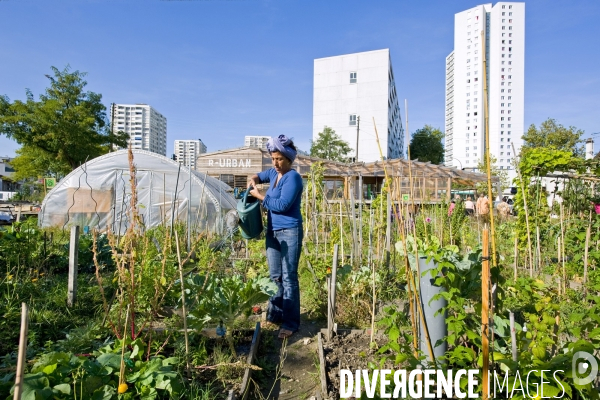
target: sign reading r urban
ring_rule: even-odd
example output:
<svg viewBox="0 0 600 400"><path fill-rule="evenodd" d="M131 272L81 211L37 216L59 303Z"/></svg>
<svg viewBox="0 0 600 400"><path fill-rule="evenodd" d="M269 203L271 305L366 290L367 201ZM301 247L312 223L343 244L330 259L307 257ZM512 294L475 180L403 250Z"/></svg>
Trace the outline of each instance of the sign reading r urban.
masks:
<svg viewBox="0 0 600 400"><path fill-rule="evenodd" d="M246 159L245 161L242 159L234 159L226 158L228 159L219 158L218 160L214 159L208 159L208 167L216 167L216 166L228 168L235 168L239 167L243 168L247 168L251 167L251 159Z"/></svg>

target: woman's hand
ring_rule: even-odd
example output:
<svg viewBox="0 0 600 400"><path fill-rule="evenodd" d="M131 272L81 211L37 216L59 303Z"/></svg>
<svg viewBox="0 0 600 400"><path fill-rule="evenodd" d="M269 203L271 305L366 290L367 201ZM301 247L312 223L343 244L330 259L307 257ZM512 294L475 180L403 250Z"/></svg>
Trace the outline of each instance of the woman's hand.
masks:
<svg viewBox="0 0 600 400"><path fill-rule="evenodd" d="M259 179L257 175L253 175L250 179L249 177L248 186L247 186L248 188L252 187L256 188L256 187L259 183Z"/></svg>
<svg viewBox="0 0 600 400"><path fill-rule="evenodd" d="M249 193L254 197L262 201L262 199L263 201L265 196L261 194L259 190L258 190L256 186L252 186L252 189Z"/></svg>

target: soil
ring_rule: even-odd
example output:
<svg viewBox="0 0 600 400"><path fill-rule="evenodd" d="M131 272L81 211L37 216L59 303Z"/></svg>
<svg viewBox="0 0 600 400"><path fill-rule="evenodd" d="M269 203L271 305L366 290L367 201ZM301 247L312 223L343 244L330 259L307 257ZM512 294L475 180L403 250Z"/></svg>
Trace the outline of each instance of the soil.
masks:
<svg viewBox="0 0 600 400"><path fill-rule="evenodd" d="M342 334L333 337L331 341L323 343L325 362L326 360L326 370L328 385L328 398L335 399L339 399L340 377L340 369L348 369L352 371L360 369L369 369L369 363L374 363L378 366L381 356L377 354L377 349L384 345L387 341L386 336L380 333L375 334L373 339L376 345L370 345L371 342L370 333L361 331L352 331L347 334ZM388 362L381 368L386 368L393 369L392 362Z"/></svg>
<svg viewBox="0 0 600 400"><path fill-rule="evenodd" d="M248 399L286 400L291 399L315 399L316 391L320 384L318 365L317 341L316 336L324 325L320 321L309 320L303 314L299 331L295 332L287 341L278 339L279 328L275 325L263 323L261 342L257 357L257 364L266 370L260 375L251 383Z"/></svg>
<svg viewBox="0 0 600 400"><path fill-rule="evenodd" d="M360 330L346 332L333 337L330 342L323 340L328 388L328 394L317 398L321 385L320 380L317 333L326 327L325 321L315 321L302 318L301 329L285 342L277 338L278 326L263 323L261 340L256 363L264 369L251 381L248 399L271 400L280 400L303 399L310 400L339 398L339 369L367 369L370 362L377 363L381 357L376 354L378 348L385 344L387 338L382 334L376 334L374 338L376 346L370 347L370 334ZM392 365L385 365L391 369Z"/></svg>

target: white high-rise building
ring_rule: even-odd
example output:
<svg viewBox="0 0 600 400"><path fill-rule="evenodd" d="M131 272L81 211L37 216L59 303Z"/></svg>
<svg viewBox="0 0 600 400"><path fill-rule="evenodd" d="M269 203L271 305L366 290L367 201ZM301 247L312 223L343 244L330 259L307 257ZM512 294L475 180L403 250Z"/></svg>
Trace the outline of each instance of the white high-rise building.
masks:
<svg viewBox="0 0 600 400"><path fill-rule="evenodd" d="M349 157L354 158L358 147L358 161L370 162L381 159L373 121L375 121L382 153L386 159L403 158L403 131L389 49L378 50L324 58L314 60L313 140L317 139L319 134L326 127L332 128L353 150ZM360 124L360 133L356 132Z"/></svg>
<svg viewBox="0 0 600 400"><path fill-rule="evenodd" d="M113 104L111 108L111 119L112 123L111 128L114 133L122 131L130 135L129 144L133 149L139 149L146 150L166 156L167 121L165 117L149 105L145 104Z"/></svg>
<svg viewBox="0 0 600 400"><path fill-rule="evenodd" d="M272 137L268 136L245 136L245 141L244 146L249 147L255 147L260 148L266 150L266 145L269 140Z"/></svg>
<svg viewBox="0 0 600 400"><path fill-rule="evenodd" d="M525 3L501 2L494 5L488 4L476 6L468 10L455 14L454 49L446 59L445 139L445 165L468 169L474 169L483 158L485 147L484 82L487 81L488 91L487 97L488 103L490 152L499 168L509 170L509 178L514 178L516 173L512 164L515 152L519 153L521 147L524 128L524 70L525 48ZM488 71L484 71L484 48Z"/></svg>
<svg viewBox="0 0 600 400"><path fill-rule="evenodd" d="M184 166L191 166L192 169L196 169L196 160L199 155L207 152L207 148L205 144L199 139L195 140L174 140L174 149L175 161Z"/></svg>

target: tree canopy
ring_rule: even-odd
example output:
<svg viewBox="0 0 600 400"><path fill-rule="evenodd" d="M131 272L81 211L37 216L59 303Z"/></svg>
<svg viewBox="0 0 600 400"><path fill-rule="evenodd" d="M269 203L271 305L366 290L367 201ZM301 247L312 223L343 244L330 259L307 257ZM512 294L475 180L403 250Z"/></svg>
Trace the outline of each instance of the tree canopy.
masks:
<svg viewBox="0 0 600 400"><path fill-rule="evenodd" d="M78 71L71 72L69 66L61 71L52 66L54 76L46 75L51 84L36 102L31 90L26 90L26 101L15 100L12 104L7 96L0 96L0 133L14 140L22 146L13 162L17 175L21 178L48 174L63 175L76 168L87 160L107 153L113 145L127 147L127 137L126 133L113 134L109 129L106 116L106 108L101 102L102 95L84 90L87 83L83 78L87 75Z"/></svg>
<svg viewBox="0 0 600 400"><path fill-rule="evenodd" d="M410 144L410 159L426 162L428 161L437 165L442 164L444 160L444 148L442 141L444 135L440 130L429 125L425 125L423 128L419 129L412 134L412 138Z"/></svg>
<svg viewBox="0 0 600 400"><path fill-rule="evenodd" d="M583 141L581 138L584 132L572 126L567 128L560 124L555 119L549 118L540 124L538 129L533 123L522 137L524 141L522 148L525 149L547 148L555 150L572 152L577 156L581 156L584 154Z"/></svg>
<svg viewBox="0 0 600 400"><path fill-rule="evenodd" d="M340 136L336 134L334 130L328 127L324 127L323 132L320 132L316 140L311 142L310 156L322 158L327 160L343 162L347 161L348 155L352 150L349 144L343 140Z"/></svg>

